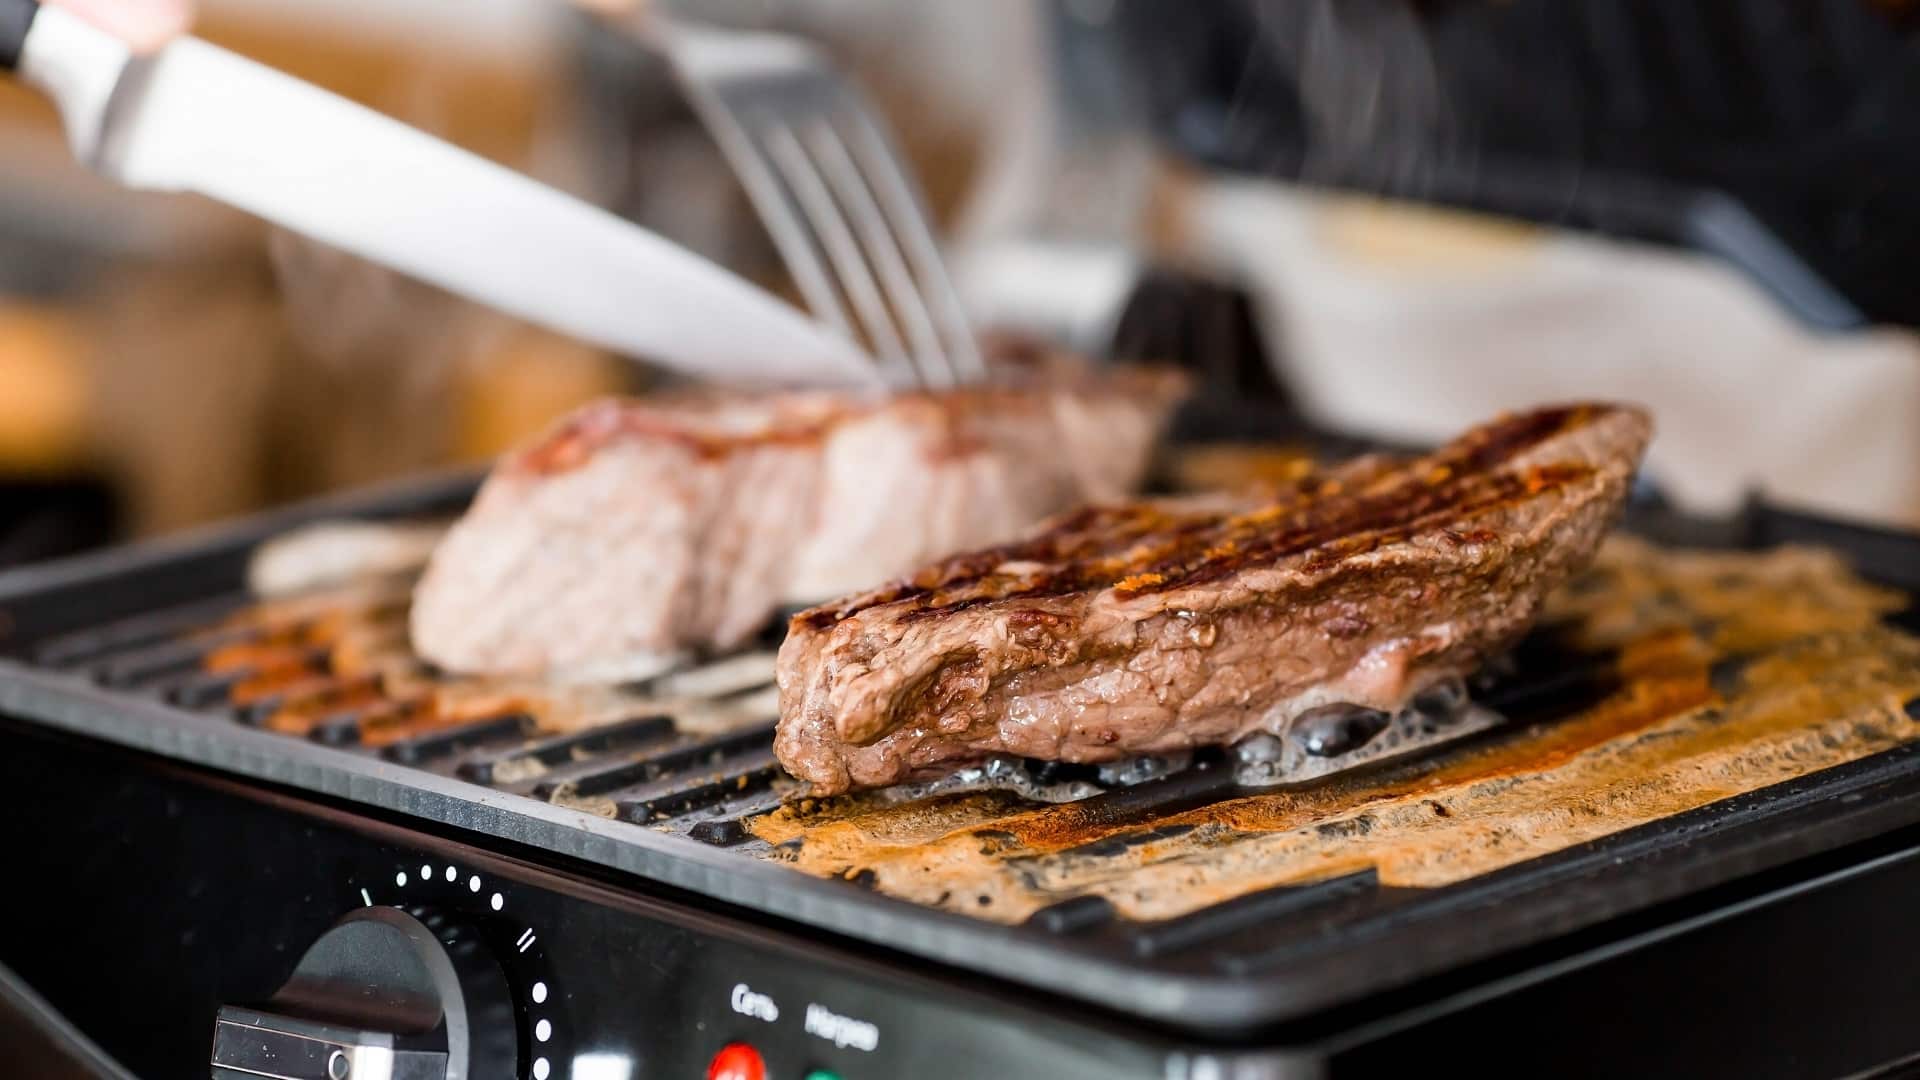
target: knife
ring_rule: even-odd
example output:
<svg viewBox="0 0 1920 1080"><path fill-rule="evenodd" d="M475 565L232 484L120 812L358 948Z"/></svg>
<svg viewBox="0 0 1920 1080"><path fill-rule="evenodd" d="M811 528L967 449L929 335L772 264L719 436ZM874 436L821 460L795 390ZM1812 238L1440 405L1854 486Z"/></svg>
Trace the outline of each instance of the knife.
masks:
<svg viewBox="0 0 1920 1080"><path fill-rule="evenodd" d="M192 37L179 37L152 55L134 56L126 44L66 11L27 0L0 0L0 64L55 101L73 153L90 168L131 188L200 193L345 251L598 346L699 376L788 383L873 384L878 370L855 343L748 282L650 231L312 85Z"/></svg>

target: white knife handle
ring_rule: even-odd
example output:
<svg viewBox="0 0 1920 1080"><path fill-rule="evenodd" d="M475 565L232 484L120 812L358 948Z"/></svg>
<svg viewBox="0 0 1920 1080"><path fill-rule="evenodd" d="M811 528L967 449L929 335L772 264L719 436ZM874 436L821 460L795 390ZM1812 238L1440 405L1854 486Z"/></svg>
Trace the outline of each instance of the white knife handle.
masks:
<svg viewBox="0 0 1920 1080"><path fill-rule="evenodd" d="M58 7L43 8L33 0L0 0L0 62L15 71L20 80L47 95L58 106L72 151L82 162L94 164L108 102L133 52L125 42Z"/></svg>

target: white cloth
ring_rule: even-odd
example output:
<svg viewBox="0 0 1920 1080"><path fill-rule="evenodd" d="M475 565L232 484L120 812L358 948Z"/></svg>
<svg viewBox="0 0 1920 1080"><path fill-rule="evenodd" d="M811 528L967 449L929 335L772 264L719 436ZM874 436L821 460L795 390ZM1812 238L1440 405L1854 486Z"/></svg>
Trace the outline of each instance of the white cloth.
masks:
<svg viewBox="0 0 1920 1080"><path fill-rule="evenodd" d="M1640 401L1655 409L1657 428L1648 471L1681 504L1705 512L1727 511L1754 488L1788 504L1854 517L1920 524L1920 340L1892 327L1824 337L1804 329L1734 269L1705 257L1550 230L1499 233L1478 225L1433 227L1432 215L1385 216L1385 210L1269 184L1233 182L1203 188L1190 208L1189 233L1197 253L1234 269L1256 289L1289 382L1313 417L1341 428L1435 441L1502 408L1590 396Z"/></svg>

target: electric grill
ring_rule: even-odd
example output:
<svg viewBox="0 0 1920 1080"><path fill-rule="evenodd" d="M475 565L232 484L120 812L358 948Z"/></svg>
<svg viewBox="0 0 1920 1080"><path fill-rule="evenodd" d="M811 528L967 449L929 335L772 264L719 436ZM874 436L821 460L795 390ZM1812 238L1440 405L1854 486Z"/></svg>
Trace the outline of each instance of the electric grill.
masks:
<svg viewBox="0 0 1920 1080"><path fill-rule="evenodd" d="M1899 944L1911 938L1904 899L1920 884L1920 751L1899 731L1863 722L1788 747L1753 788L1432 887L1407 887L1369 866L1338 865L1303 882L1195 893L1178 913L1152 918L1089 887L1206 832L1191 817L1252 795L1218 759L1040 812L1072 816L1064 863L1009 858L996 865L1017 890L1068 864L1067 894L1011 917L962 897L913 897L867 869L810 869L809 821L770 754L771 713L701 735L646 714L567 734L543 730L513 704L436 716L325 673L341 607L322 604L277 624L243 590L245 558L255 543L308 520L409 518L457 510L473 482L463 476L288 511L208 535L17 572L0 584L6 658L0 661L0 787L13 829L0 959L105 1051L141 1076L344 1076L1201 1077L1337 1076L1453 1059L1499 1074L1844 1075L1901 1062L1920 1050L1909 1020L1920 996ZM1669 513L1650 495L1634 508L1634 530L1676 543L1742 550L1805 542L1840 550L1863 577L1908 591L1920 587L1915 539L1754 503L1737 520L1705 522ZM1541 634L1479 698L1510 718L1503 732L1545 731L1617 688L1610 660L1568 651ZM1328 853L1377 824L1347 817L1320 825ZM987 858L1013 835L985 827L964 834ZM355 608L374 621L394 615L377 584ZM1739 656L1714 661L1715 686L1741 678Z"/></svg>

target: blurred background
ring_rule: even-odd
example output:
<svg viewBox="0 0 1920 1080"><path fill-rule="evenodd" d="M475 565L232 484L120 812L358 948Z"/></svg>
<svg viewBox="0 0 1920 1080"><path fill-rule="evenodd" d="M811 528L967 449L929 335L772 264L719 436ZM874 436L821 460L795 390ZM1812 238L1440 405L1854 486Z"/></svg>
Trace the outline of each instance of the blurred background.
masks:
<svg viewBox="0 0 1920 1080"><path fill-rule="evenodd" d="M1198 436L1258 438L1262 416L1282 409L1325 427L1403 443L1439 439L1501 407L1596 393L1651 403L1662 429L1649 471L1667 497L1692 510L1728 513L1753 491L1829 513L1906 525L1920 522L1920 294L1911 285L1920 223L1920 55L1907 2L1764 3L1607 0L1224 0L1199 6L1136 0L688 0L670 6L682 17L811 36L853 72L889 117L921 176L978 324L1023 329L1101 354L1177 359L1202 373L1210 396L1253 408L1254 421ZM9 83L0 94L0 566L189 527L306 496L486 459L586 398L647 387L647 370L489 313L191 197L130 196L72 164L47 104ZM604 205L781 290L774 249L660 60L641 44L638 0L206 0L198 33Z"/></svg>

